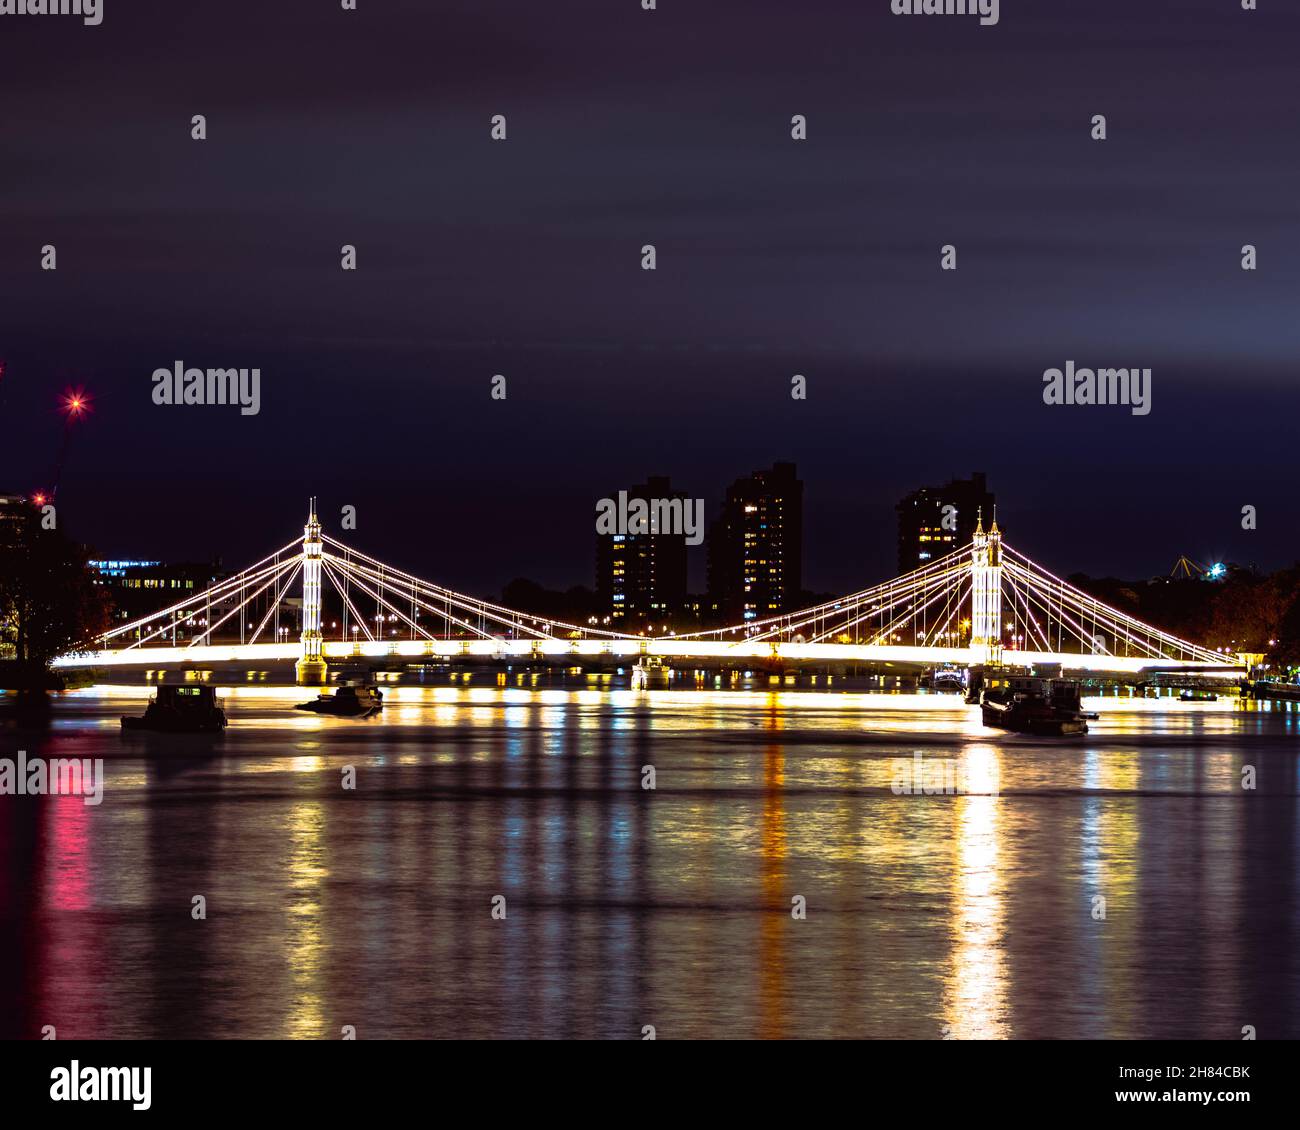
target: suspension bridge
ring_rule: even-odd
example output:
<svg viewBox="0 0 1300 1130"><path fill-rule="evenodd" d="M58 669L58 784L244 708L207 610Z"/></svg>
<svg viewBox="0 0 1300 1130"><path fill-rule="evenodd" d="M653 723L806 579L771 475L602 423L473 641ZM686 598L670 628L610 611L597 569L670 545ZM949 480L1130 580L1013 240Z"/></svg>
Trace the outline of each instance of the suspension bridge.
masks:
<svg viewBox="0 0 1300 1130"><path fill-rule="evenodd" d="M331 663L349 665L362 661L449 661L467 657L504 661L613 661L656 655L667 662L901 665L1032 666L1059 664L1067 671L1124 675L1129 680L1159 674L1235 678L1243 671L1236 658L1171 635L1106 605L1051 573L1003 542L996 520L986 532L980 520L971 542L915 571L841 598L789 613L711 630L647 636L545 618L466 595L392 567L322 532L313 500L303 535L229 578L141 619L111 628L93 651L65 656L55 662L61 668L152 667L292 661L301 685L323 685ZM323 615L327 593L336 615L327 623ZM293 618L294 628L280 626L282 615Z"/></svg>

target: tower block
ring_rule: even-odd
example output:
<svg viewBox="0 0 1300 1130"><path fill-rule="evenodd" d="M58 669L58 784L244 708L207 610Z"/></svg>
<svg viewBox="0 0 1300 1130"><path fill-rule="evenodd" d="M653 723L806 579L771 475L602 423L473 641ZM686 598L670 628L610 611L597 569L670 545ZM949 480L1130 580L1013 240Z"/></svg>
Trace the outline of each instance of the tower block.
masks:
<svg viewBox="0 0 1300 1130"><path fill-rule="evenodd" d="M323 542L321 536L321 527L316 515L315 498L311 498L308 522L304 529L302 558L303 564L303 611L301 645L301 656L295 666L297 682L299 686L322 686L327 681L327 666L322 656L323 640L321 629L321 585Z"/></svg>

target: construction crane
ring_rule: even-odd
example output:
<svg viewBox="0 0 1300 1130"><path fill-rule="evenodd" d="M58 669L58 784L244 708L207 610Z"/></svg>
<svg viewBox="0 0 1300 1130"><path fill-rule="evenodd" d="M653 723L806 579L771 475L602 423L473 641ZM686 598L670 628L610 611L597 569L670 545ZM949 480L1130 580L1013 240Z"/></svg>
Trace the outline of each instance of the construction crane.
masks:
<svg viewBox="0 0 1300 1130"><path fill-rule="evenodd" d="M1180 555L1173 567L1169 575L1171 579L1188 579L1217 580L1225 576L1227 572L1227 566L1221 562L1215 562L1209 565L1203 565L1189 558L1185 555Z"/></svg>
<svg viewBox="0 0 1300 1130"><path fill-rule="evenodd" d="M54 471L50 500L52 503L56 498L68 451L74 423L90 410L90 399L82 388L66 390L62 399L61 409L65 414L64 432L59 455Z"/></svg>
<svg viewBox="0 0 1300 1130"><path fill-rule="evenodd" d="M1180 555L1170 572L1169 577L1176 579L1199 579L1205 576L1208 571L1206 567L1184 555Z"/></svg>

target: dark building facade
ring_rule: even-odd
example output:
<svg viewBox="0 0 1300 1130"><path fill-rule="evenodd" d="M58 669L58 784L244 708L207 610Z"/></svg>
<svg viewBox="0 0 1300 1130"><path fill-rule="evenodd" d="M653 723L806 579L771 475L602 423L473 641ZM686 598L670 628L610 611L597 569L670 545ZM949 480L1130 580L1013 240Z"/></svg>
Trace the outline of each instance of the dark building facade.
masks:
<svg viewBox="0 0 1300 1130"><path fill-rule="evenodd" d="M708 573L710 610L723 622L752 621L796 609L802 592L803 487L793 463L781 462L735 481L727 490L721 513L710 532Z"/></svg>
<svg viewBox="0 0 1300 1130"><path fill-rule="evenodd" d="M218 564L192 563L169 564L157 561L129 560L93 560L88 563L99 575L98 583L108 587L114 602L114 618L119 621L132 621L178 603L206 590L225 577Z"/></svg>
<svg viewBox="0 0 1300 1130"><path fill-rule="evenodd" d="M0 544L16 544L23 535L25 524L32 519L34 508L21 493L0 493ZM0 660L12 660L16 654L15 640L16 622L12 614L12 606L0 604Z"/></svg>
<svg viewBox="0 0 1300 1130"><path fill-rule="evenodd" d="M642 623L657 623L683 614L687 594L687 544L685 533L657 532L596 534L596 592L599 619L631 629ZM627 501L679 500L683 507L687 501L684 492L673 489L668 476L650 476L645 483L630 488L612 497L625 496Z"/></svg>
<svg viewBox="0 0 1300 1130"><path fill-rule="evenodd" d="M0 537L16 538L23 524L28 521L36 508L34 504L30 504L24 495L16 493L0 493Z"/></svg>
<svg viewBox="0 0 1300 1130"><path fill-rule="evenodd" d="M971 541L982 507L986 528L992 520L995 497L987 488L986 474L976 471L969 479L955 479L943 486L923 487L911 492L897 504L898 526L898 569L903 573L922 567ZM945 507L953 508L945 514Z"/></svg>

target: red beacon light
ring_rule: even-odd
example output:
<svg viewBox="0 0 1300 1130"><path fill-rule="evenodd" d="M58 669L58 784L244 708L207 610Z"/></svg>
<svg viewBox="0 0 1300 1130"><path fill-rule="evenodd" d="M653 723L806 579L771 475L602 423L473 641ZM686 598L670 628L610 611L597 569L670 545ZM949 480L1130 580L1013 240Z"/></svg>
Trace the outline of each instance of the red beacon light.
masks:
<svg viewBox="0 0 1300 1130"><path fill-rule="evenodd" d="M90 410L90 398L82 388L68 389L62 399L62 408L68 415L70 419L77 417Z"/></svg>

